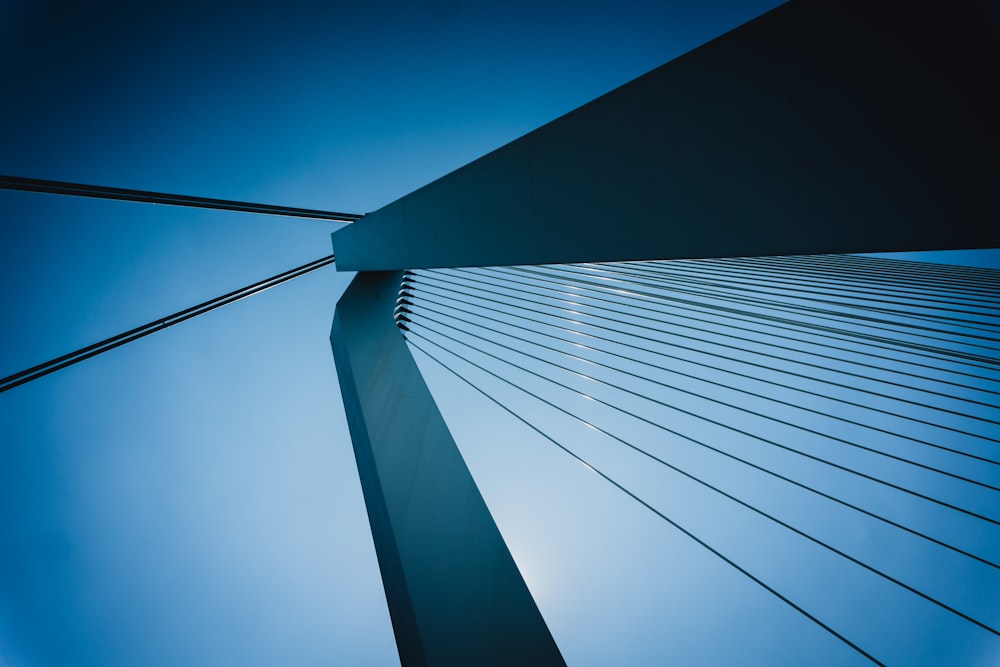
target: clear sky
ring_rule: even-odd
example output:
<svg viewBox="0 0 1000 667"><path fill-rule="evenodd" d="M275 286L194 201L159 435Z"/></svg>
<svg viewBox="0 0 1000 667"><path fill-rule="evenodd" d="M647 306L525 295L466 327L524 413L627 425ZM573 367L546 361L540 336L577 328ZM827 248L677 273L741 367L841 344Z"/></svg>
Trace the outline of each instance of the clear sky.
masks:
<svg viewBox="0 0 1000 667"><path fill-rule="evenodd" d="M327 339L335 302L351 277L331 268L0 395L0 665L386 665L397 660ZM121 1L0 0L0 173L359 213L371 211L778 4L768 1L549 3L481 3L441 0L410 3ZM334 223L0 191L1 376L327 254ZM579 581L583 603L552 589L519 546L537 541L537 522L514 536L513 550L568 653L606 664L630 637L655 637L660 611L648 595L631 604L624 592L644 586L641 578ZM604 606L605 641L582 637L588 603ZM611 548L594 555L597 565L565 572L623 571L626 555ZM484 487L508 518L533 511ZM655 664L656 647L637 644L633 655Z"/></svg>

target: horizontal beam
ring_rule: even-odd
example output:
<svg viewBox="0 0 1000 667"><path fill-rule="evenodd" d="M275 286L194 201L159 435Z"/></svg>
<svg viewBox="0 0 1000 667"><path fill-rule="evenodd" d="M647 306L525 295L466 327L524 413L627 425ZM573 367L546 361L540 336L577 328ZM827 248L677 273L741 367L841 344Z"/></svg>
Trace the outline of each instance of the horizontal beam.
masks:
<svg viewBox="0 0 1000 667"><path fill-rule="evenodd" d="M333 235L339 271L678 258L925 250L1000 246L996 189L1000 151L996 128L1000 107L984 82L995 80L1000 39L983 3L972 0L929 4L863 0L795 0L657 69L369 215Z"/></svg>

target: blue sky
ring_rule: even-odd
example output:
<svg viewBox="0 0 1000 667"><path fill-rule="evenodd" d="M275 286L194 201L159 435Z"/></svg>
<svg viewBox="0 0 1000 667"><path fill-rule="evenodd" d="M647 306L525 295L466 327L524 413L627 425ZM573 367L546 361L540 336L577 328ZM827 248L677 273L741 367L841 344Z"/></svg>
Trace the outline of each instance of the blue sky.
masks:
<svg viewBox="0 0 1000 667"><path fill-rule="evenodd" d="M327 269L0 396L0 665L391 664L397 659L339 397L328 337L334 304L350 277ZM65 2L0 0L0 173L353 212L369 212L774 6L773 2L504 3L491 8L456 0L416 3ZM0 191L0 282L3 286L2 376L329 253L332 223ZM504 494L499 473L483 485L523 569L567 654L605 664L631 640L634 660L655 659L658 624L672 613L644 577L630 571L641 549L663 550L661 533L614 520L621 499L601 496L602 534L575 523L549 557L529 551L551 525L515 520L534 511L519 492ZM466 452L474 471L507 468L537 494L555 486L558 464L489 460L482 445ZM559 578L544 574L552 562L586 546L594 553L586 563L567 562ZM591 606L602 606L603 635L594 637L586 621ZM551 522L575 510L570 501L551 497ZM573 574L585 596L567 598Z"/></svg>

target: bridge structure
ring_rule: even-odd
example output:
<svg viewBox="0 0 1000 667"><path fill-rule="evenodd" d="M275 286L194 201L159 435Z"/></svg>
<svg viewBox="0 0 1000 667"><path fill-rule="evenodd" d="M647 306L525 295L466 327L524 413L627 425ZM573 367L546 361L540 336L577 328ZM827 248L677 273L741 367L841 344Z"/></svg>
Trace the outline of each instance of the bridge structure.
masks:
<svg viewBox="0 0 1000 667"><path fill-rule="evenodd" d="M423 377L420 363L437 364L676 531L722 575L751 588L795 622L818 660L888 664L913 658L980 663L1000 654L1000 409L1000 273L843 255L853 253L999 247L996 202L998 105L988 91L998 60L995 24L981 2L919 7L897 3L794 0L347 226L332 236L338 269L359 272L337 306L331 339L355 454L399 652L404 665L563 665L564 658L496 524ZM605 453L612 447L664 477L628 478Z"/></svg>

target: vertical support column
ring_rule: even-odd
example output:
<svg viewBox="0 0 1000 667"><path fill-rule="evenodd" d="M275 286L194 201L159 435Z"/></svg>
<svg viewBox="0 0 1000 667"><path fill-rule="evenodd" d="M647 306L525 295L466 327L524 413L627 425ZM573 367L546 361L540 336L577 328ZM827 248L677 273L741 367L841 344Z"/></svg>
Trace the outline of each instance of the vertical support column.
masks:
<svg viewBox="0 0 1000 667"><path fill-rule="evenodd" d="M358 274L337 305L331 339L348 422L397 644L403 665L561 665L565 664L392 317L402 275L398 272L367 272Z"/></svg>

